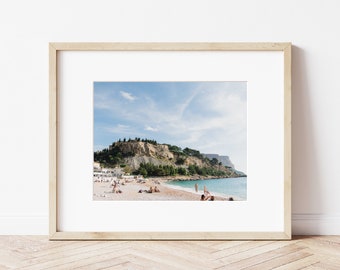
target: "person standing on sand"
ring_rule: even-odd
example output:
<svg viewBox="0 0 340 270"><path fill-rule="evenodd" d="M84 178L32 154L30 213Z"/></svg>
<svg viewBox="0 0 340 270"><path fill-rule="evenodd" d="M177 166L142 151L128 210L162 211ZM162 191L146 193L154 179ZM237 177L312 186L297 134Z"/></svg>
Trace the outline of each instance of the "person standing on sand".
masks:
<svg viewBox="0 0 340 270"><path fill-rule="evenodd" d="M123 192L119 189L119 185L115 180L114 183L112 191L114 193L121 193Z"/></svg>
<svg viewBox="0 0 340 270"><path fill-rule="evenodd" d="M195 187L196 194L198 191L198 184L196 182Z"/></svg>

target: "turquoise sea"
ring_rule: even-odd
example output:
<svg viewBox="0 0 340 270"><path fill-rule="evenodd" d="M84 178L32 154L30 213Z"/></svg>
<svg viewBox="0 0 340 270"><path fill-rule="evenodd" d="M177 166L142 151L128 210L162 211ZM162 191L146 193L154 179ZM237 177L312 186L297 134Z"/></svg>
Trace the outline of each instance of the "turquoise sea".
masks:
<svg viewBox="0 0 340 270"><path fill-rule="evenodd" d="M176 180L167 182L168 185L184 190L196 193L195 192L195 184L198 184L198 189L200 194L203 194L204 186L206 186L209 192L213 195L219 195L225 197L233 197L238 200L247 200L247 177L240 177L238 178L227 178L204 180L200 180L182 181Z"/></svg>

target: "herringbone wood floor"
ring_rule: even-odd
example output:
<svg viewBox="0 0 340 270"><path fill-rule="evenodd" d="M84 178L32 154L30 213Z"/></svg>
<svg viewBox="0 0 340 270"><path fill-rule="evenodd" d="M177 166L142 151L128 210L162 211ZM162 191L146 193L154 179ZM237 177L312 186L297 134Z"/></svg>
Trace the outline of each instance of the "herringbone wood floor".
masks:
<svg viewBox="0 0 340 270"><path fill-rule="evenodd" d="M340 269L340 236L295 237L293 241L117 241L88 241L50 242L45 236L0 236L0 269L84 269L88 270L95 269L154 269L158 270L175 269L200 269L204 270L211 269L257 269L262 270L269 269L288 270L301 269L311 270L324 269Z"/></svg>

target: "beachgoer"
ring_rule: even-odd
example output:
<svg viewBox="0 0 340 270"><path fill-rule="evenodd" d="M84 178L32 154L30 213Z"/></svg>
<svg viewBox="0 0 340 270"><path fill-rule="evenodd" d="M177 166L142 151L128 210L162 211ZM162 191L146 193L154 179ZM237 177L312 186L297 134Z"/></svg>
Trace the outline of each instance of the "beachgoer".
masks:
<svg viewBox="0 0 340 270"><path fill-rule="evenodd" d="M119 186L117 182L115 180L112 192L115 193L122 193L122 192L119 188Z"/></svg>
<svg viewBox="0 0 340 270"><path fill-rule="evenodd" d="M210 200L211 196L210 192L206 189L205 189L204 193L205 199L203 200L207 200L205 201Z"/></svg>
<svg viewBox="0 0 340 270"><path fill-rule="evenodd" d="M160 192L160 191L156 185L154 188L154 192Z"/></svg>
<svg viewBox="0 0 340 270"><path fill-rule="evenodd" d="M203 193L201 196L201 199L199 200L204 201L205 199L205 197Z"/></svg>
<svg viewBox="0 0 340 270"><path fill-rule="evenodd" d="M152 187L151 186L149 190L144 190L144 192L148 193L152 193L153 191Z"/></svg>
<svg viewBox="0 0 340 270"><path fill-rule="evenodd" d="M198 191L198 184L196 182L195 187L196 194Z"/></svg>

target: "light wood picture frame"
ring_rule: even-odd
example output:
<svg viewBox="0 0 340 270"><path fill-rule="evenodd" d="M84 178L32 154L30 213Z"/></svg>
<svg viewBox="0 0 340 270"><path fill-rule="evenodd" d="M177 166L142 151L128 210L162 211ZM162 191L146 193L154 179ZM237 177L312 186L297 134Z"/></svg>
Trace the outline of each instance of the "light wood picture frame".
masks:
<svg viewBox="0 0 340 270"><path fill-rule="evenodd" d="M224 240L247 239L270 239L287 240L291 239L291 43L285 43L49 43L49 50L49 153L49 240L55 240ZM256 228L248 230L244 229L224 230L191 231L187 229L182 231L178 230L173 231L169 230L123 230L111 231L95 230L87 231L62 229L60 225L62 215L60 206L63 194L60 190L60 182L63 168L60 164L60 159L63 149L61 145L61 127L60 114L64 113L60 94L63 90L61 81L64 77L60 76L63 67L59 56L65 52L122 52L155 52L159 53L174 52L188 53L195 52L207 52L212 53L227 52L231 54L235 52L266 53L278 52L283 65L279 70L283 73L278 75L283 79L276 83L282 86L282 96L278 95L282 100L282 140L282 151L281 164L283 175L278 192L282 198L278 229L269 230Z"/></svg>

